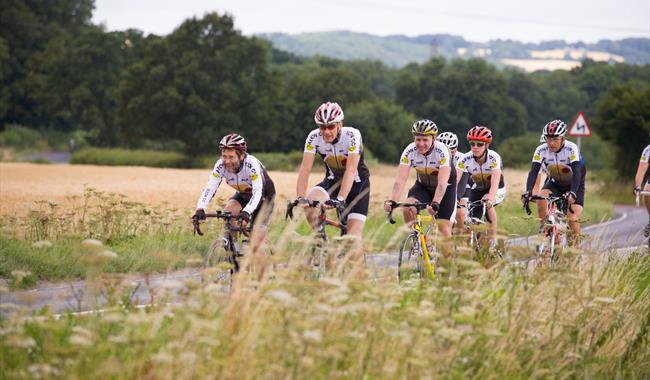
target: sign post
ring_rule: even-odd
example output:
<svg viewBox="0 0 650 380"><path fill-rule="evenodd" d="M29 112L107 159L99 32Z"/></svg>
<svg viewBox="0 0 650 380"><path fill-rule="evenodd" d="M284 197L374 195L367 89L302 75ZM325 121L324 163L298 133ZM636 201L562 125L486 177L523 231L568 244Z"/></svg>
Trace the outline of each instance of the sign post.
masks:
<svg viewBox="0 0 650 380"><path fill-rule="evenodd" d="M591 130L583 113L579 112L576 118L569 129L568 135L577 137L577 144L579 149L581 149L580 144L581 146L581 137L590 137L592 133L591 134Z"/></svg>

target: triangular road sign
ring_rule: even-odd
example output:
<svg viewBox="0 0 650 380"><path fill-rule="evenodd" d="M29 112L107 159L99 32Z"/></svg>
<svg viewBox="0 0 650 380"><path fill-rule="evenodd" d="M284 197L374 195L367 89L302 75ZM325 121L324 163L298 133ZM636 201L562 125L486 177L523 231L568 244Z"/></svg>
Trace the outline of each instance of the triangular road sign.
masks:
<svg viewBox="0 0 650 380"><path fill-rule="evenodd" d="M591 130L589 126L585 117L582 112L579 112L578 115L571 126L568 132L569 136L587 137L591 136Z"/></svg>

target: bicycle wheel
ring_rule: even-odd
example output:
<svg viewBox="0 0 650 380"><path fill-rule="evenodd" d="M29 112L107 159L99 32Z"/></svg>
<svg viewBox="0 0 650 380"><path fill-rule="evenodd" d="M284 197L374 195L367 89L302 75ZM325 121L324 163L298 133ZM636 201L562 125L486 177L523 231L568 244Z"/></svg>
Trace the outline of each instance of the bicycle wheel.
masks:
<svg viewBox="0 0 650 380"><path fill-rule="evenodd" d="M209 247L203 260L203 266L204 272L209 272L208 277L212 278L214 282L225 283L230 284L233 271L232 265L228 259L228 255L230 255L229 246L225 239L221 238L213 241ZM205 281L205 277L201 280Z"/></svg>
<svg viewBox="0 0 650 380"><path fill-rule="evenodd" d="M422 253L417 233L412 231L403 241L398 258L398 278L400 282L411 278L415 276L420 277L422 276L422 270L424 269L421 261Z"/></svg>

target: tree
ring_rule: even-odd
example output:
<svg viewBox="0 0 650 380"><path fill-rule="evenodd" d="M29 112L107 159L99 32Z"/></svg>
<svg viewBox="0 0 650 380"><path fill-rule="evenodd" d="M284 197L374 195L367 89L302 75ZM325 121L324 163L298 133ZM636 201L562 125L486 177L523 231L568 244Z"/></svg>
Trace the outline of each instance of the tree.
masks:
<svg viewBox="0 0 650 380"><path fill-rule="evenodd" d="M376 99L369 101L363 101L350 108L346 115L346 123L360 130L362 134L365 148L371 151L374 157L381 161L394 164L398 162L403 149L413 139L410 130L411 126L416 119L415 115L407 112L401 107L391 102L381 99Z"/></svg>
<svg viewBox="0 0 650 380"><path fill-rule="evenodd" d="M243 37L233 27L232 17L210 13L199 19L193 18L186 21L166 38L157 38L151 41L143 57L127 69L117 89L118 119L122 138L162 140L172 137L184 142L186 146L186 152L192 155L214 151L221 136L231 132L238 132L245 136L254 144L265 145L264 128L272 130L281 120L271 105L276 92L267 63L267 46L257 39Z"/></svg>
<svg viewBox="0 0 650 380"><path fill-rule="evenodd" d="M4 115L0 113L0 124L14 122L29 125L37 125L44 121L34 116L38 114L35 110L37 102L25 87L25 82L30 66L30 61L35 54L44 50L51 40L62 38L78 33L89 26L94 5L94 0L62 0L38 1L5 0L0 3L0 15L2 15L0 25L0 35L4 40L9 52L8 60L3 60L3 71L1 87L8 88L10 108Z"/></svg>
<svg viewBox="0 0 650 380"><path fill-rule="evenodd" d="M615 145L617 153L615 167L620 178L632 178L635 172L641 152L648 143L650 131L650 86L647 82L639 85L629 83L621 85L616 85L611 88L597 106L598 113L594 128L601 132L602 137Z"/></svg>

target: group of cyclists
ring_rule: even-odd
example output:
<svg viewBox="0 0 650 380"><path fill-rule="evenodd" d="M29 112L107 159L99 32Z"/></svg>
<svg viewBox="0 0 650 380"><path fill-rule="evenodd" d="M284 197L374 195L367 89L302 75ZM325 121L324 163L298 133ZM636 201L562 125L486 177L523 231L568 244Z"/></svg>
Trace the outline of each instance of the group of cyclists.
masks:
<svg viewBox="0 0 650 380"><path fill-rule="evenodd" d="M505 200L506 190L500 154L490 148L493 138L492 131L487 126L478 125L471 128L465 135L471 150L464 154L458 151L459 138L451 132L440 133L438 126L432 120L424 119L414 122L411 128L413 140L402 153L390 198L384 202L384 211L390 212L402 196L411 167L416 169L417 179L408 191L406 202L429 203L427 209L437 220L438 232L445 237L451 237L453 224L463 225L467 203L480 200L485 203L490 247L495 245L498 218L495 207ZM364 150L361 131L343 124L344 112L336 102L325 102L316 109L314 120L317 127L307 135L296 187L296 198L311 202L316 201L328 208L339 209L341 220L346 221L348 233L361 238L369 207L370 197L370 173L364 161ZM237 217L243 227L255 224L257 233L253 235L251 246L256 248L265 237L274 207L275 186L264 166L258 159L248 153L248 145L241 135L233 133L223 137L219 145L221 155L197 203L193 219L202 222L205 218L205 210L223 180L237 191L226 203L224 210ZM579 244L580 218L584 205L586 166L575 143L566 140L567 126L560 120L552 120L543 127L540 145L535 149L522 200L529 201L535 194L546 198L550 195L565 197L570 207L568 218L572 234L571 245ZM644 187L650 189L646 175L650 153L650 144L643 152L635 184L635 192ZM308 190L308 180L317 154L323 159L326 170L325 179ZM317 211L305 206L306 218L314 229L317 225ZM405 223L412 223L415 218L415 208L403 208ZM537 200L540 223L544 220L547 208L544 200ZM650 199L646 198L646 206L650 215ZM541 172L546 173L546 180L541 184ZM650 222L645 231L650 232Z"/></svg>

